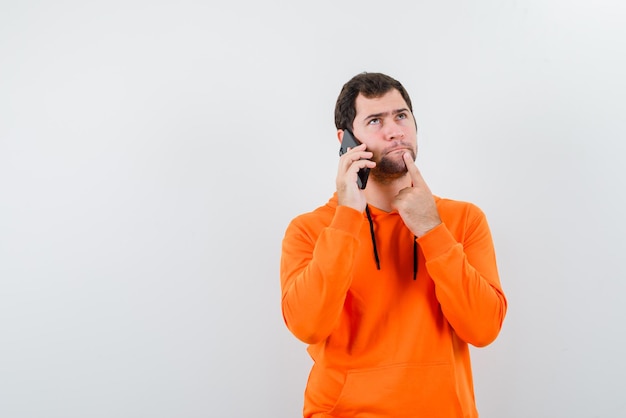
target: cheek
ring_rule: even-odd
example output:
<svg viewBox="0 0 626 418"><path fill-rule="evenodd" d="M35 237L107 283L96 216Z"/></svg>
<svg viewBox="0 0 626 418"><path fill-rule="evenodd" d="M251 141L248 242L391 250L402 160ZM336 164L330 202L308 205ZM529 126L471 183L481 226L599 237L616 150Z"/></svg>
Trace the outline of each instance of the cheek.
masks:
<svg viewBox="0 0 626 418"><path fill-rule="evenodd" d="M371 160L377 163L380 162L381 157L381 153L378 151L374 151Z"/></svg>
<svg viewBox="0 0 626 418"><path fill-rule="evenodd" d="M374 153L375 156L381 153L381 147L375 143L370 141L371 142L366 142L366 150Z"/></svg>
<svg viewBox="0 0 626 418"><path fill-rule="evenodd" d="M403 129L405 133L405 135L409 135L414 137L417 135L417 131L415 126L413 122L411 120L410 122L407 122L403 125Z"/></svg>

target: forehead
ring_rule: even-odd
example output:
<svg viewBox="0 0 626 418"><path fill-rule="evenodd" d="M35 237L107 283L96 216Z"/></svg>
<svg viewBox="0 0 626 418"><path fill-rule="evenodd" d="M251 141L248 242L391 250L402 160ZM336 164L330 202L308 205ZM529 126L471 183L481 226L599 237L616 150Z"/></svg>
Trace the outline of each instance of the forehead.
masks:
<svg viewBox="0 0 626 418"><path fill-rule="evenodd" d="M408 109L408 106L400 93L397 89L393 89L379 97L368 98L359 93L355 101L356 117L389 112L390 112L400 109Z"/></svg>

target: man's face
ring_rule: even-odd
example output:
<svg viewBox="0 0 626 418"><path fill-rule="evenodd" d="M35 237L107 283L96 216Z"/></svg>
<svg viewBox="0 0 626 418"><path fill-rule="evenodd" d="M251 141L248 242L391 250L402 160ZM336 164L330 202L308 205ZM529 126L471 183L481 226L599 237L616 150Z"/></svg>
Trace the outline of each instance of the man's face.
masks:
<svg viewBox="0 0 626 418"><path fill-rule="evenodd" d="M356 114L353 124L353 132L356 138L367 146L367 150L373 152L372 160L378 164L372 169L369 175L381 182L387 182L403 176L407 171L402 155L408 151L415 159L417 151L417 136L415 120L405 101L398 90L392 89L381 97L375 98L367 98L360 94L355 100Z"/></svg>

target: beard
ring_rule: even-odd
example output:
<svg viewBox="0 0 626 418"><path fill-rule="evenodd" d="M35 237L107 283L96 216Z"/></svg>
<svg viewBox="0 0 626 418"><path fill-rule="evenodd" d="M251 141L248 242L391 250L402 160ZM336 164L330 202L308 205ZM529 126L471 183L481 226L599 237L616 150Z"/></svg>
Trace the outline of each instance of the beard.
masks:
<svg viewBox="0 0 626 418"><path fill-rule="evenodd" d="M408 170L404 161L403 156L404 152L395 152L389 153L383 150L380 154L376 155L371 159L377 163L375 167L371 169L370 174L375 180L382 184L387 184L406 175ZM407 150L415 161L416 156L416 149L410 148Z"/></svg>

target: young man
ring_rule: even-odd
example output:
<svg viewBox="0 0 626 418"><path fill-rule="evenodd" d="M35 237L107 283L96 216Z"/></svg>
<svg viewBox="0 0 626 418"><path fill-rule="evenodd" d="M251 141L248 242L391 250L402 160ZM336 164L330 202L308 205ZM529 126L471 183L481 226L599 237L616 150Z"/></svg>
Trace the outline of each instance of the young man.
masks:
<svg viewBox="0 0 626 418"><path fill-rule="evenodd" d="M410 99L403 86L393 78L379 73L361 73L343 85L334 110L339 142L348 129L362 144L350 149L339 158L335 193L325 205L292 220L284 235L281 262L282 311L286 325L295 336L305 343L314 362L305 391L304 417L478 417L474 396L468 343L478 347L491 343L499 333L508 306L500 284L491 234L484 214L474 205L433 196L414 162L417 151L417 130ZM357 185L357 172L369 167L370 173L364 190Z"/></svg>

